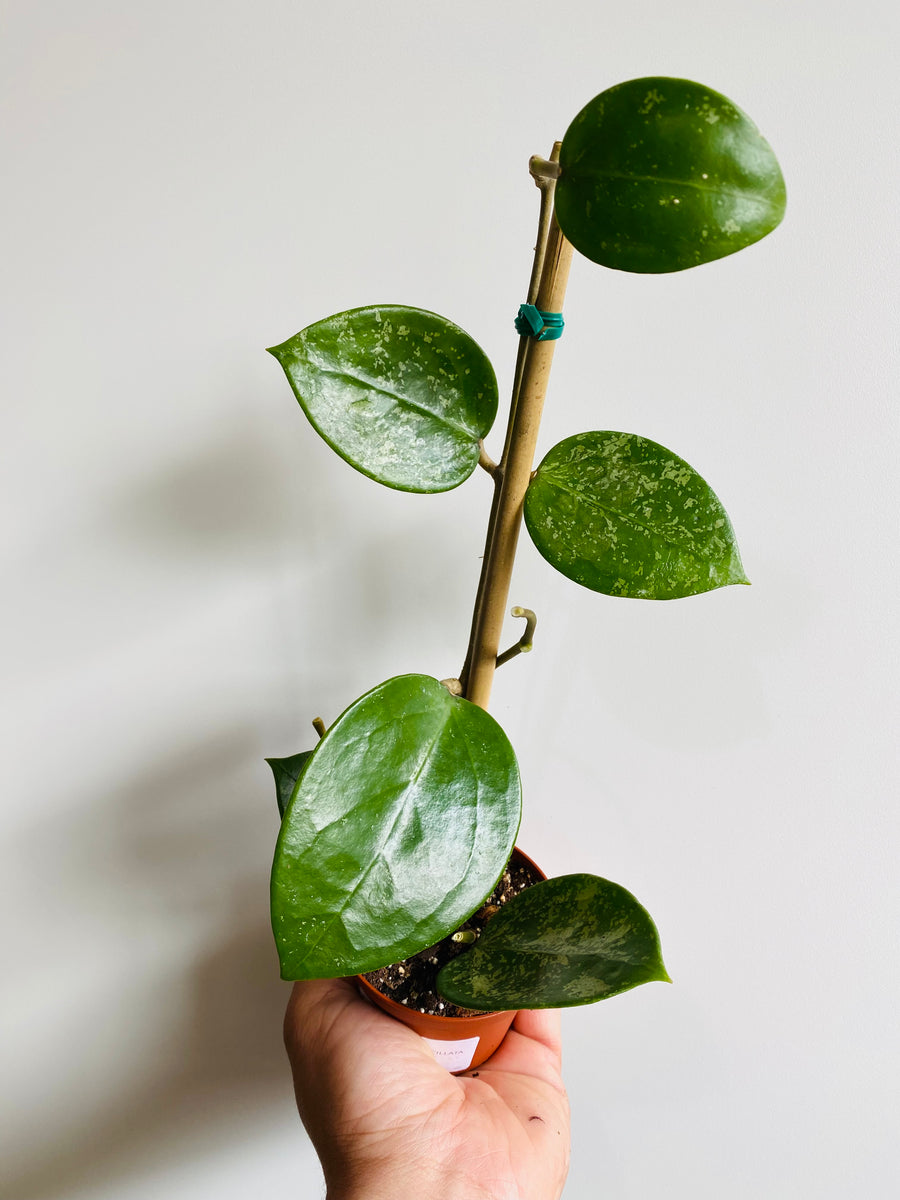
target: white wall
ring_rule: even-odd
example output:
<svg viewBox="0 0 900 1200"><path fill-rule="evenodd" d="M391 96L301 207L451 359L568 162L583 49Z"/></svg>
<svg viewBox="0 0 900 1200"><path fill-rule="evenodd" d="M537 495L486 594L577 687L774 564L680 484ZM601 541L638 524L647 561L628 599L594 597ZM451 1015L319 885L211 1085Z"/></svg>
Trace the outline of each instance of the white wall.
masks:
<svg viewBox="0 0 900 1200"><path fill-rule="evenodd" d="M789 216L773 237L733 258L676 276L632 278L576 261L541 445L593 427L638 431L674 448L708 478L730 510L753 585L660 606L605 599L568 584L523 544L511 599L539 612L537 648L499 675L493 710L520 751L528 808L521 842L552 874L587 869L624 883L655 913L675 987L655 985L565 1017L575 1137L569 1200L760 1200L893 1196L890 1035L896 992L896 426L897 22L881 0L493 3L178 0L9 3L2 8L3 483L3 866L5 1191L12 1200L140 1200L320 1195L320 1171L296 1119L280 1043L281 984L267 926L267 877L277 818L264 755L299 750L317 713L329 720L375 682L407 670L454 674L462 658L490 488L481 474L449 496L392 494L352 472L312 435L266 347L331 311L380 300L417 304L456 319L485 346L507 391L516 344L511 322L527 283L537 195L525 171L596 92L635 75L697 77L746 108L775 147L789 184Z"/></svg>

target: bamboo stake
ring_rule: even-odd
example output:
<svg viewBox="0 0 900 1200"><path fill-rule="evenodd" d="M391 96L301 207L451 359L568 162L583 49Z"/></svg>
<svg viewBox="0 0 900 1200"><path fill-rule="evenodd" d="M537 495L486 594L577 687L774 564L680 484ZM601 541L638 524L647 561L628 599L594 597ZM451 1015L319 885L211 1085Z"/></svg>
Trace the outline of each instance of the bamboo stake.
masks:
<svg viewBox="0 0 900 1200"><path fill-rule="evenodd" d="M530 481L541 418L556 341L540 341L524 336L521 341L504 453L494 475L496 485L467 658L461 676L464 697L483 708L488 708L522 515L525 492ZM556 179L535 173L542 190L542 235L536 248L535 273L540 272L535 305L543 311L562 312L573 248L563 235L549 207ZM549 162L555 165L559 150L558 142Z"/></svg>

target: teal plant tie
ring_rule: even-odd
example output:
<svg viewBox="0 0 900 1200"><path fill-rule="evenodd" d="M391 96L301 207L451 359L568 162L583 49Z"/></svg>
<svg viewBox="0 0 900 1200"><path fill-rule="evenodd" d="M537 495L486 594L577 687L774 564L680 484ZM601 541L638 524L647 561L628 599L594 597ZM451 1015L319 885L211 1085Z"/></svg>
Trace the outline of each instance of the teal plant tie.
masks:
<svg viewBox="0 0 900 1200"><path fill-rule="evenodd" d="M547 312L540 310L533 304L521 304L515 322L516 331L522 336L530 336L540 341L555 340L561 337L564 327L564 321L562 313Z"/></svg>

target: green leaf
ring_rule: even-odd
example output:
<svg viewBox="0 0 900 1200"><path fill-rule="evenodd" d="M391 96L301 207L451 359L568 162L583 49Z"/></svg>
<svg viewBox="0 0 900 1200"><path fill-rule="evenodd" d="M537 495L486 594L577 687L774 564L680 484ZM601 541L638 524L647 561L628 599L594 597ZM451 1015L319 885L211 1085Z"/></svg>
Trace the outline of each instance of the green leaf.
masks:
<svg viewBox="0 0 900 1200"><path fill-rule="evenodd" d="M441 492L458 486L472 473L479 459L479 442L491 428L497 411L498 395L495 373L483 351L464 330L436 314L406 306L380 305L345 311L309 326L270 352L279 360L300 403L315 429L346 461L366 475L394 489L416 492Z"/></svg>
<svg viewBox="0 0 900 1200"><path fill-rule="evenodd" d="M277 801L280 815L283 818L295 788L298 779L305 764L311 756L314 751L305 751L286 758L269 758L265 760L271 767L275 780Z"/></svg>
<svg viewBox="0 0 900 1200"><path fill-rule="evenodd" d="M460 1006L484 1010L556 1008L586 1004L604 999L652 980L670 982L662 960L658 934L650 916L629 891L614 883L585 873L542 881L517 895L488 923L475 946L443 967L436 982L442 996Z"/></svg>
<svg viewBox="0 0 900 1200"><path fill-rule="evenodd" d="M629 81L602 92L577 115L563 138L555 203L557 219L565 235L582 254L606 267L633 272L662 273L690 268L733 253L766 236L781 222L786 204L785 184L775 155L750 118L725 97L704 86L682 79L655 77Z"/></svg>
<svg viewBox="0 0 900 1200"><path fill-rule="evenodd" d="M612 596L664 600L694 595L732 584L748 584L728 515L707 483L684 460L653 441L626 433L599 431L572 436L555 446L545 457L526 491L524 514L528 531L541 554L565 576L589 588Z"/></svg>
<svg viewBox="0 0 900 1200"><path fill-rule="evenodd" d="M342 976L369 971L402 959L443 939L476 910L495 885L511 853L520 819L521 795L516 757L503 731L487 713L423 674L394 677L359 699L329 728L306 767L280 829L272 875L272 921L284 979Z"/></svg>

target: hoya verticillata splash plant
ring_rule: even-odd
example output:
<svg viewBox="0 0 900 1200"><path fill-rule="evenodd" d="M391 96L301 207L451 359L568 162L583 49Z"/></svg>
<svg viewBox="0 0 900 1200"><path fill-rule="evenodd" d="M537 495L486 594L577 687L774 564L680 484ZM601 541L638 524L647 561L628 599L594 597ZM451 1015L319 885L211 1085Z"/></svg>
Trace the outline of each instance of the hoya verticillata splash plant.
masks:
<svg viewBox="0 0 900 1200"><path fill-rule="evenodd" d="M272 921L284 979L360 974L404 959L452 934L489 896L510 858L521 816L520 780L513 748L487 710L494 668L531 644L532 615L521 643L500 655L500 636L521 520L544 558L567 578L608 596L668 601L747 581L728 515L711 487L685 460L645 436L604 430L575 433L551 449L533 472L536 441L573 249L607 268L650 274L684 270L730 255L771 233L784 215L785 187L775 156L750 119L724 96L698 84L669 77L626 81L600 94L579 113L549 159L531 159L531 172L541 191L541 219L527 303L520 308L518 358L503 451L495 463L483 448L499 407L495 372L482 350L459 326L433 313L396 304L357 308L321 320L272 349L312 426L349 464L383 485L413 493L441 492L462 484L479 465L494 479L494 494L467 656L457 681L407 674L384 681L350 705L310 752L272 761L283 816L272 873ZM540 882L508 902L472 947L441 969L437 988L451 1002L479 1010L555 1007L592 1002L666 975L653 921L626 889L596 876L577 874Z"/></svg>

